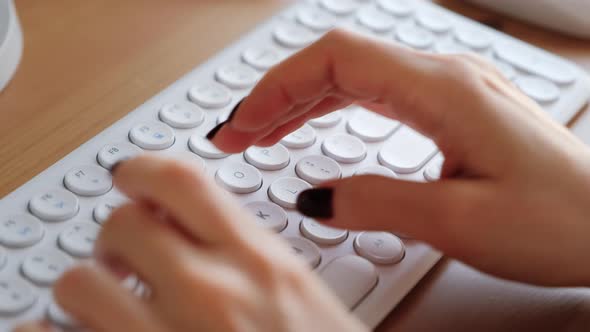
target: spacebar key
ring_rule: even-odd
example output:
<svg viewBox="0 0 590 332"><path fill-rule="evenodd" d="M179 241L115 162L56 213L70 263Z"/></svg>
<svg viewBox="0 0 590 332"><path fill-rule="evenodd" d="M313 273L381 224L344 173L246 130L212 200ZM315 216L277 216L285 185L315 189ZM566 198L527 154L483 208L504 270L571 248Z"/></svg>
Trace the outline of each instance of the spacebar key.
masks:
<svg viewBox="0 0 590 332"><path fill-rule="evenodd" d="M352 309L357 306L360 301L374 288L378 281L378 275L375 266L367 260L358 256L349 255L335 259L325 266L320 275L322 278L337 296L348 308Z"/></svg>

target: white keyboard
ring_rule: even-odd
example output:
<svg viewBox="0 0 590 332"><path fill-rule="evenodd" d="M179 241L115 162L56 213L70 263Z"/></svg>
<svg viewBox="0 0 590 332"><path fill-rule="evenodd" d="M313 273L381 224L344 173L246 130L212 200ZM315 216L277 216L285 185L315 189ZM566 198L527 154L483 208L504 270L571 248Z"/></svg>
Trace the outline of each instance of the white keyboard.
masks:
<svg viewBox="0 0 590 332"><path fill-rule="evenodd" d="M19 322L46 317L61 326L73 323L52 301L51 286L64 270L76 262L91 256L93 242L112 209L124 202L124 197L113 188L109 170L115 162L142 153L170 154L180 152L200 162L207 173L226 189L236 194L262 225L280 234L290 241L295 251L314 268L352 311L371 327L375 327L442 256L425 244L386 233L361 233L327 228L302 217L293 209L297 193L325 180L369 173L417 181L434 181L439 177L442 158L431 141L399 123L353 107L313 120L272 148L252 148L243 154L227 156L203 138L246 95L268 68L319 38L323 33L335 27L344 27L421 50L444 53L473 52L488 58L511 80L558 121L565 124L590 97L590 85L587 75L573 64L427 2L403 0L316 0L298 2L272 18L207 62L200 66L0 201L0 331L8 331Z"/></svg>

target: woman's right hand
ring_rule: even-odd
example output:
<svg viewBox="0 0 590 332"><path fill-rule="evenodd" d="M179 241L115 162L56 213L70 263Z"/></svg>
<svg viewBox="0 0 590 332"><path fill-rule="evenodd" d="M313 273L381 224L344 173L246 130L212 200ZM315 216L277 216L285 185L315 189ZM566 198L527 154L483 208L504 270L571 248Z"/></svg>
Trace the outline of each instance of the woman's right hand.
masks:
<svg viewBox="0 0 590 332"><path fill-rule="evenodd" d="M405 234L431 244L445 253L491 274L522 281L548 285L590 285L590 266L587 262L590 249L590 150L563 127L552 121L544 111L520 92L485 60L467 55L453 56L432 55L370 40L343 31L332 31L318 42L287 60L270 71L212 140L218 147L229 152L239 152L251 145L272 145L310 119L355 103L402 122L434 140L445 156L442 179L434 183L416 183L373 176L352 177L329 183L301 195L298 209L309 216L320 218L326 224L347 229L382 230Z"/></svg>

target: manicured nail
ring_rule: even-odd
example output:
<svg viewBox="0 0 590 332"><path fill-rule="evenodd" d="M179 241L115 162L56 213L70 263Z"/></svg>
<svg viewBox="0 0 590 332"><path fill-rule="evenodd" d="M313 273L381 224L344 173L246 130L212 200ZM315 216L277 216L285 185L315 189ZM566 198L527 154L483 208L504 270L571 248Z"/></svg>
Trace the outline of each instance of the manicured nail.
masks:
<svg viewBox="0 0 590 332"><path fill-rule="evenodd" d="M318 188L304 191L298 196L297 203L297 210L304 215L308 217L323 219L331 219L333 216L333 188Z"/></svg>
<svg viewBox="0 0 590 332"><path fill-rule="evenodd" d="M231 122L245 98L242 99L242 100L235 105L228 117L227 120L219 124L210 131L206 136L206 138L210 141L214 139L214 138L222 127L228 123Z"/></svg>

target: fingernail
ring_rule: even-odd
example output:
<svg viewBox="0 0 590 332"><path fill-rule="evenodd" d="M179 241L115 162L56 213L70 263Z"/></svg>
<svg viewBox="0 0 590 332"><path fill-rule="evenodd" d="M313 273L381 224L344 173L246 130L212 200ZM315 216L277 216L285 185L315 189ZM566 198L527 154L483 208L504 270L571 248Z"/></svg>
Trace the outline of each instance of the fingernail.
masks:
<svg viewBox="0 0 590 332"><path fill-rule="evenodd" d="M206 136L207 140L213 140L214 138L222 127L228 123L231 122L238 110L240 106L245 99L244 97L242 100L235 105L228 117L227 120L219 124L210 131Z"/></svg>
<svg viewBox="0 0 590 332"><path fill-rule="evenodd" d="M323 219L331 219L333 216L333 188L318 188L304 191L297 197L297 210L304 215L308 217Z"/></svg>

